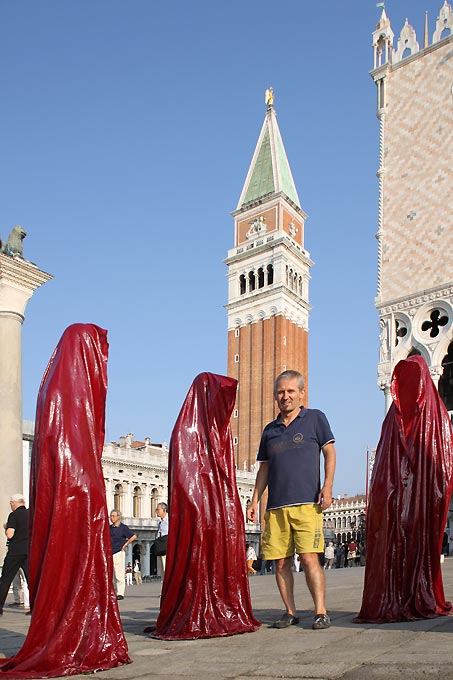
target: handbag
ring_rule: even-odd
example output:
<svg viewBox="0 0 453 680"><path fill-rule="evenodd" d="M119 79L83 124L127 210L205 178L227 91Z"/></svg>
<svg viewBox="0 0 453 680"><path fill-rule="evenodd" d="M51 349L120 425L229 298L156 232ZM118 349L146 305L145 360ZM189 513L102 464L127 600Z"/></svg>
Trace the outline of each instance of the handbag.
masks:
<svg viewBox="0 0 453 680"><path fill-rule="evenodd" d="M162 556L166 555L167 549L168 535L164 535L162 536L158 536L153 543L150 548L150 554L153 556Z"/></svg>

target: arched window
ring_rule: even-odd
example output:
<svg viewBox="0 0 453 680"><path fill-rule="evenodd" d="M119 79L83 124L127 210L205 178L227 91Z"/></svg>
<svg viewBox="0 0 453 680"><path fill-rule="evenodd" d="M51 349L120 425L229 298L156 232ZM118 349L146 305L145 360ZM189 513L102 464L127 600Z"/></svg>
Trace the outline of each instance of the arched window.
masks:
<svg viewBox="0 0 453 680"><path fill-rule="evenodd" d="M273 265L271 264L270 263L267 267L267 281L268 285L269 285L273 284L274 274L273 269Z"/></svg>
<svg viewBox="0 0 453 680"><path fill-rule="evenodd" d="M118 483L118 484L115 485L114 490L114 509L121 513L122 510L122 503L123 489L122 485Z"/></svg>
<svg viewBox="0 0 453 680"><path fill-rule="evenodd" d="M133 502L133 517L135 518L139 518L141 514L141 500L142 492L140 486L136 486L134 489Z"/></svg>
<svg viewBox="0 0 453 680"><path fill-rule="evenodd" d="M239 278L240 292L241 295L246 293L246 278L244 274L241 274Z"/></svg>
<svg viewBox="0 0 453 680"><path fill-rule="evenodd" d="M254 291L255 289L255 273L252 271L250 271L248 276L249 278L249 291Z"/></svg>
<svg viewBox="0 0 453 680"><path fill-rule="evenodd" d="M155 516L156 511L158 502L158 490L157 488L153 488L151 492L151 518L154 518Z"/></svg>
<svg viewBox="0 0 453 680"><path fill-rule="evenodd" d="M262 267L261 266L258 270L258 288L263 288L264 286L264 271Z"/></svg>

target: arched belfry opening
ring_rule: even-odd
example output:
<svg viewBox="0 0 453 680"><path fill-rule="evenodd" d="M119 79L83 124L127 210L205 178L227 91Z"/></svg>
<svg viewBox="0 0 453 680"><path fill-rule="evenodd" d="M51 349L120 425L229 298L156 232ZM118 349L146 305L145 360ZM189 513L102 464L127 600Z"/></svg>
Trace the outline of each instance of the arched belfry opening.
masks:
<svg viewBox="0 0 453 680"><path fill-rule="evenodd" d="M439 380L438 386L439 394L448 411L453 411L453 341L449 345L447 352L442 361L442 365L444 368L443 373Z"/></svg>

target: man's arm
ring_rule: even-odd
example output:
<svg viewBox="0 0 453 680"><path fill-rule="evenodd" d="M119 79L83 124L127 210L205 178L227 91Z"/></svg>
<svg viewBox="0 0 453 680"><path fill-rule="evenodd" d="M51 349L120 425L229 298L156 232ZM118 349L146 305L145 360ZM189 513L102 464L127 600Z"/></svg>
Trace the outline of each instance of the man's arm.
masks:
<svg viewBox="0 0 453 680"><path fill-rule="evenodd" d="M8 540L12 540L10 539L14 536L16 525L16 519L15 514L11 513L8 517L7 522L3 525L5 530L5 534Z"/></svg>
<svg viewBox="0 0 453 680"><path fill-rule="evenodd" d="M318 498L318 502L323 510L329 507L332 502L332 493L335 469L336 465L336 452L334 443L332 441L321 448L324 456L324 483Z"/></svg>
<svg viewBox="0 0 453 680"><path fill-rule="evenodd" d="M136 540L136 535L134 534L133 533L122 547L122 551L125 551L128 545L134 541Z"/></svg>
<svg viewBox="0 0 453 680"><path fill-rule="evenodd" d="M247 518L249 521L258 522L258 503L267 486L268 480L268 465L267 461L260 462L260 466L256 478L255 486L251 502L247 510Z"/></svg>

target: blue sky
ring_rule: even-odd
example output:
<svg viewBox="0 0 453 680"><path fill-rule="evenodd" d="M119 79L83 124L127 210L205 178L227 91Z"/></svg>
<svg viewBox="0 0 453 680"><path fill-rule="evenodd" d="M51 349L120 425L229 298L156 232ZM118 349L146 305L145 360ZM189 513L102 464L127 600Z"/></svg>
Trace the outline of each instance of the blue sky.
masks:
<svg viewBox="0 0 453 680"><path fill-rule="evenodd" d="M23 417L33 419L40 380L51 354L65 328L73 322L93 322L108 329L110 346L107 440L114 440L131 431L138 440L150 435L153 442L167 441L192 379L201 371L226 373L226 312L227 292L225 258L233 243L233 217L265 113L264 90L273 85L279 124L303 209L308 213L304 243L312 258L309 378L310 405L326 411L337 439L338 463L335 494L364 492L366 449L376 445L384 412L383 396L377 389L378 325L374 302L376 287L378 129L375 86L367 72L373 67L372 34L381 12L371 0L311 2L303 0L156 1L152 0L0 0L0 149L0 234L4 240L15 223L27 228L24 256L55 277L30 300L23 328ZM385 5L397 39L407 15L422 43L425 10L429 11L430 35L443 0L389 0Z"/></svg>

